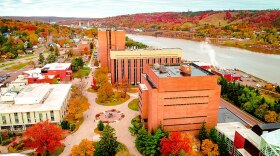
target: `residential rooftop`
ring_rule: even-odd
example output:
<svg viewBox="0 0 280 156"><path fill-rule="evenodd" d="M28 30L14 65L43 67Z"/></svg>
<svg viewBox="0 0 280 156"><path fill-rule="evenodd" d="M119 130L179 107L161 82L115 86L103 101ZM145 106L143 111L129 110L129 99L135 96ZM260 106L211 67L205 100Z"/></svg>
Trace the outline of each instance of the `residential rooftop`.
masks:
<svg viewBox="0 0 280 156"><path fill-rule="evenodd" d="M171 66L165 65L155 65L150 67L155 74L160 78L171 77L176 77L197 76L206 76L213 75L212 73L194 64L183 64L181 65L169 65ZM159 67L156 67L157 66Z"/></svg>
<svg viewBox="0 0 280 156"><path fill-rule="evenodd" d="M71 65L71 63L49 63L51 64L46 64L43 68L43 69L54 70L64 70L68 69Z"/></svg>
<svg viewBox="0 0 280 156"><path fill-rule="evenodd" d="M17 94L17 92L9 92L9 94L13 93L14 97L12 102L10 101L6 102L2 100L5 98L1 98L6 95L4 94L1 95L0 108L0 113L11 113L18 112L43 111L56 110L60 110L60 108L63 104L64 101L67 97L69 93L71 88L71 84L31 84L26 86Z"/></svg>

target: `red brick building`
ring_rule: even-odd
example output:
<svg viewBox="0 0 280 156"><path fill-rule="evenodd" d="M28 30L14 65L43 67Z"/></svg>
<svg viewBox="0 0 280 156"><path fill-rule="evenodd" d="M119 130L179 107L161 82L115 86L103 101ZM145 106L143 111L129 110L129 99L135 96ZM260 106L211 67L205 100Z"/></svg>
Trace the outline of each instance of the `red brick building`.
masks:
<svg viewBox="0 0 280 156"><path fill-rule="evenodd" d="M160 125L162 125L163 129L169 131L187 131L193 134L197 134L203 121L207 122L205 127L209 128L214 127L217 123L221 87L217 83L217 76L194 64L182 65L153 67L148 65L144 66L144 71L142 75L142 84L139 85L139 106L142 120L144 121L149 131L154 130Z"/></svg>
<svg viewBox="0 0 280 156"><path fill-rule="evenodd" d="M109 71L111 66L110 63L110 50L124 50L125 48L125 32L121 30L117 30L115 31L111 30L107 30L105 31L98 31L98 51L101 64L102 67L108 67Z"/></svg>
<svg viewBox="0 0 280 156"><path fill-rule="evenodd" d="M111 83L113 84L117 82L121 82L124 78L128 79L129 83L133 85L136 85L142 82L141 73L142 75L144 67L147 63L148 65L159 64L171 64L178 63L178 65L181 61L182 54L182 50L180 49L144 49L146 50L141 49L139 50L135 50L115 51L111 51L110 53L111 77Z"/></svg>
<svg viewBox="0 0 280 156"><path fill-rule="evenodd" d="M72 74L71 63L52 63L46 65L42 68L37 68L33 70L25 71L24 70L23 74L28 81L28 84L39 83L53 83L54 81L54 79L56 79L60 81L68 81L72 80Z"/></svg>

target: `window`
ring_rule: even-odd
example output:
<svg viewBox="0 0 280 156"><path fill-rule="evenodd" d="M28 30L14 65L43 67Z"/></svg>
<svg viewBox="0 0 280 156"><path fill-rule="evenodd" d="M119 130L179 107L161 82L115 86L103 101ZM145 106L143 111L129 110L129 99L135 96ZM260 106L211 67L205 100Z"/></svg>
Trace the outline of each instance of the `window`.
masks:
<svg viewBox="0 0 280 156"><path fill-rule="evenodd" d="M50 111L51 119L51 121L54 121L54 112L52 111Z"/></svg>
<svg viewBox="0 0 280 156"><path fill-rule="evenodd" d="M15 122L16 124L19 123L18 117L18 113L14 113Z"/></svg>
<svg viewBox="0 0 280 156"><path fill-rule="evenodd" d="M39 113L39 121L43 121L43 120L42 117L43 119L42 113Z"/></svg>
<svg viewBox="0 0 280 156"><path fill-rule="evenodd" d="M128 79L129 83L131 83L130 78L131 65L130 62L132 60L128 59Z"/></svg>
<svg viewBox="0 0 280 156"><path fill-rule="evenodd" d="M124 60L122 58L121 63L121 68L122 74L121 72L122 76L122 80L124 77Z"/></svg>
<svg viewBox="0 0 280 156"><path fill-rule="evenodd" d="M27 119L28 123L32 123L31 122L30 112L27 112Z"/></svg>
<svg viewBox="0 0 280 156"><path fill-rule="evenodd" d="M168 62L166 57L165 59L165 63L167 63Z"/></svg>
<svg viewBox="0 0 280 156"><path fill-rule="evenodd" d="M3 124L7 124L5 115L2 115L2 120Z"/></svg>

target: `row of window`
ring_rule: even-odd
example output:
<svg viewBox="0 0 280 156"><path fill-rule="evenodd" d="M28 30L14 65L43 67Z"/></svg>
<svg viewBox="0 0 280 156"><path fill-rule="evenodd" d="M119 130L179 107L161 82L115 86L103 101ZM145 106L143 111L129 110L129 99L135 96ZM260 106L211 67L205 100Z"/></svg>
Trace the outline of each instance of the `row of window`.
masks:
<svg viewBox="0 0 280 156"><path fill-rule="evenodd" d="M192 103L178 104L168 104L163 106L178 106L191 105L195 105L208 104L208 102L198 102L196 103Z"/></svg>
<svg viewBox="0 0 280 156"><path fill-rule="evenodd" d="M18 125L19 121L18 113L14 113L13 116L14 114L14 121L16 125L17 123ZM31 123L31 114L30 112L26 112L27 119L27 123ZM7 124L7 119L5 115L3 113L1 119L3 124ZM52 111L50 111L50 115L51 121L54 121L54 112ZM42 113L38 113L39 115L39 120L37 121L41 121L39 122L43 121L43 115ZM12 114L8 114L10 123L14 123L12 121ZM22 121L24 123L23 113L21 113ZM33 113L35 122L37 122L36 119L35 113ZM46 119L48 119L48 115L46 112Z"/></svg>
<svg viewBox="0 0 280 156"><path fill-rule="evenodd" d="M143 72L144 61L145 59L128 59L128 64L127 73L128 73L127 77L130 83L131 81L133 85L134 84L138 84L137 83L138 76L140 78L140 82L142 82L141 77L141 75ZM116 68L112 69L113 71L115 76L114 79L115 82L118 82L119 78L119 74L121 74L121 78L125 78L126 77L125 72L125 66L124 59L121 59L120 62L121 73L119 73L119 65L118 60L115 59L114 62L114 67ZM168 59L169 58L162 59L164 58L158 58L158 64L167 63ZM170 63L179 63L180 59L181 58L170 58ZM133 60L133 68L134 80L131 80L131 64ZM150 59L146 59L146 63L145 61L146 64L151 64L150 61ZM156 62L156 58L152 59L152 64L155 64ZM140 68L140 75L137 75L137 69ZM138 65L137 61L140 60L140 64Z"/></svg>
<svg viewBox="0 0 280 156"><path fill-rule="evenodd" d="M189 96L187 97L173 97L163 98L166 100L174 99L178 99L191 98L202 98L207 97L207 98L210 96Z"/></svg>

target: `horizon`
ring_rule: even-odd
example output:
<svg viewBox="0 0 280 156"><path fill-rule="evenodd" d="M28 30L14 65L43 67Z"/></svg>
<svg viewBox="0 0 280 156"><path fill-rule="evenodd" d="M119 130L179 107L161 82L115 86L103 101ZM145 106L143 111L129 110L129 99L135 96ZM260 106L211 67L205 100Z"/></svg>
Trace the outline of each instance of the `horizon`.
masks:
<svg viewBox="0 0 280 156"><path fill-rule="evenodd" d="M39 16L26 16L16 15L12 16L6 15L8 16L1 16L0 14L0 17L18 17L35 18L33 17L46 18L50 17L59 18L77 18L92 19L96 19L107 18L121 16L129 15L142 14L149 14L160 13L164 13L171 12L178 13L189 12L187 11L166 11L164 12L144 12L140 13L140 12L138 13L124 14L114 16L102 17L74 17L68 16L70 17L66 16L43 16L45 15ZM276 10L280 10L280 9L267 9L251 10L247 9L241 10L235 9L232 9L228 10L207 10L191 11L190 9L190 12L204 12L211 11L215 12L230 11L265 11Z"/></svg>
<svg viewBox="0 0 280 156"><path fill-rule="evenodd" d="M215 11L236 10L271 10L280 8L280 2L276 2L273 0L264 1L244 0L227 1L219 0L213 0L209 1L197 0L182 1L178 0L172 1L164 0L160 1L146 0L121 0L117 1L111 0L103 0L101 3L96 0L70 0L66 3L61 1L53 0L46 1L44 0L2 0L0 3L0 10L1 8L0 16L32 17L52 17L95 18L102 18L126 15L146 13L167 12L186 12L190 11L194 12L201 11L207 11L211 10Z"/></svg>

